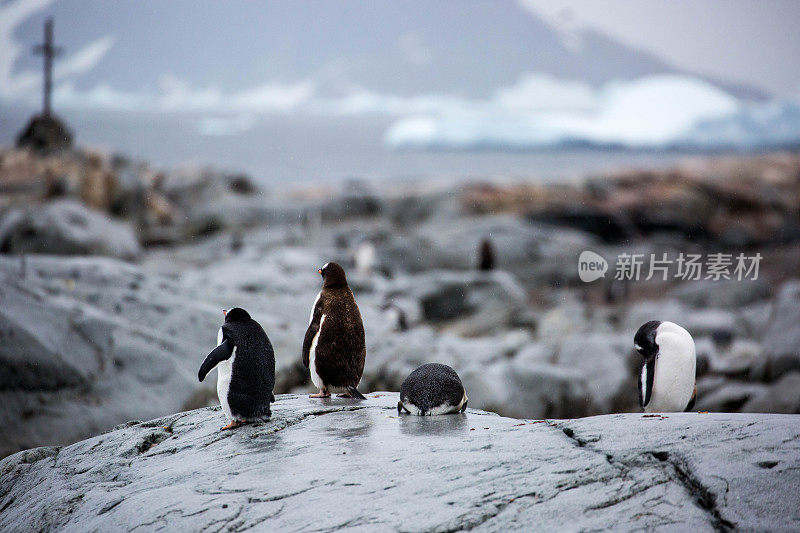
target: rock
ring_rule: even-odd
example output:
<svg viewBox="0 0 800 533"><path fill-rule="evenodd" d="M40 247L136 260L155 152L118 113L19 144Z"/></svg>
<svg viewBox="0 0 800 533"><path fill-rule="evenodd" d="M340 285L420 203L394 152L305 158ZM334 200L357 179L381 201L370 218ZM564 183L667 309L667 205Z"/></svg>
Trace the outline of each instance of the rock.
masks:
<svg viewBox="0 0 800 533"><path fill-rule="evenodd" d="M800 370L800 282L794 281L783 284L776 299L770 321L763 335L764 361L766 366L765 373L769 379L774 380L791 371Z"/></svg>
<svg viewBox="0 0 800 533"><path fill-rule="evenodd" d="M626 335L594 333L593 334L572 336L563 340L556 360L559 365L571 371L577 370L588 390L587 402L593 406L593 413L608 413L623 409L631 409L637 407L638 391L628 369L632 365L629 361L635 353L631 346L631 341Z"/></svg>
<svg viewBox="0 0 800 533"><path fill-rule="evenodd" d="M541 339L556 342L568 336L588 331L591 325L586 319L590 313L583 303L573 299L569 299L558 303L560 304L542 314L539 319L537 330Z"/></svg>
<svg viewBox="0 0 800 533"><path fill-rule="evenodd" d="M726 308L735 309L762 301L770 297L771 293L770 287L766 280L762 278L755 280L722 280L718 281L700 280L680 284L669 293L683 303L693 307Z"/></svg>
<svg viewBox="0 0 800 533"><path fill-rule="evenodd" d="M66 444L106 430L129 418L147 418L182 409L199 387L196 372L202 353L214 345L219 307L204 308L202 302L191 302L178 297L175 282L158 276L145 278L138 267L110 258L69 258L46 256L29 256L24 265L15 258L0 258L0 381L0 424L7 429L0 434L0 456L40 444Z"/></svg>
<svg viewBox="0 0 800 533"><path fill-rule="evenodd" d="M48 152L66 149L70 148L72 144L72 134L63 121L54 115L45 115L42 114L33 116L25 128L19 134L17 140L17 146L21 148L29 148L43 152Z"/></svg>
<svg viewBox="0 0 800 533"><path fill-rule="evenodd" d="M767 328L770 322L772 310L772 301L766 301L745 306L739 309L738 315L741 322L741 328L745 336L753 338L760 339L763 333Z"/></svg>
<svg viewBox="0 0 800 533"><path fill-rule="evenodd" d="M19 254L31 253L61 255L104 255L128 259L135 259L141 254L141 248L133 230L129 225L111 219L102 213L85 207L79 203L69 200L60 200L49 203L6 212L0 222L0 250L6 253Z"/></svg>
<svg viewBox="0 0 800 533"><path fill-rule="evenodd" d="M184 211L181 227L184 237L205 236L228 229L236 229L277 224L283 224L300 219L301 210L294 206L281 205L270 201L260 194L239 195L228 193L224 193L214 198L199 202Z"/></svg>
<svg viewBox="0 0 800 533"><path fill-rule="evenodd" d="M626 330L635 332L642 324L650 320L672 321L686 328L696 339L705 335L718 335L722 333L733 339L740 330L738 316L732 311L721 309L696 309L688 308L675 299L663 299L637 302L629 307L623 323Z"/></svg>
<svg viewBox="0 0 800 533"><path fill-rule="evenodd" d="M63 448L51 447L24 451L0 461L0 530L77 530L157 528L168 530L312 530L361 527L372 530L450 531L476 529L507 530L534 523L542 529L561 530L568 516L570 529L636 530L661 528L691 530L794 530L798 519L800 444L796 438L797 416L788 415L707 414L678 413L656 418L633 414L609 415L578 420L534 421L504 418L468 408L467 414L433 417L396 416L397 393L375 393L364 402L341 400L320 401L298 396L278 396L271 421L220 433L223 414L213 407L120 426L115 430Z"/></svg>
<svg viewBox="0 0 800 533"><path fill-rule="evenodd" d="M370 217L378 215L383 211L383 201L375 195L365 183L356 180L348 182L340 195L322 204L319 208L322 218L332 220L342 220L355 217Z"/></svg>
<svg viewBox="0 0 800 533"><path fill-rule="evenodd" d="M385 198L384 204L387 217L396 227L407 227L425 222L432 219L444 220L457 218L460 211L456 197L448 191L422 194L408 193L400 196Z"/></svg>
<svg viewBox="0 0 800 533"><path fill-rule="evenodd" d="M623 215L607 210L570 205L555 209L549 209L531 212L528 216L530 221L561 227L579 230L596 236L606 243L623 243L629 241L635 234L636 229L628 218Z"/></svg>
<svg viewBox="0 0 800 533"><path fill-rule="evenodd" d="M761 395L767 389L766 385L759 383L750 383L717 379L712 382L713 386L709 387L702 379L697 382L698 391L697 402L694 408L700 411L733 412L739 411L751 398Z"/></svg>
<svg viewBox="0 0 800 533"><path fill-rule="evenodd" d="M471 405L475 404L486 409L492 409L506 416L522 416L530 418L573 416L583 416L593 411L589 391L582 377L566 368L551 364L512 360L508 362L499 361L489 365L473 365L459 372Z"/></svg>
<svg viewBox="0 0 800 533"><path fill-rule="evenodd" d="M545 269L538 263L545 258L577 257L580 251L592 245L595 240L578 231L530 223L522 217L507 215L495 215L467 218L434 220L420 227L417 231L419 242L414 245L417 250L422 250L429 268L445 268L459 270L474 269L478 258L478 246L483 239L488 239L495 251L495 268L512 272L522 280L531 274L543 275L539 272Z"/></svg>
<svg viewBox="0 0 800 533"><path fill-rule="evenodd" d="M781 413L800 413L800 372L792 372L783 376L776 382L767 388L751 396L749 400L742 406L742 412Z"/></svg>
<svg viewBox="0 0 800 533"><path fill-rule="evenodd" d="M2 284L2 295L3 305L0 311L0 392L15 392L57 391L65 388L86 387L101 372L104 362L97 353L102 347L96 346L84 332L82 325L92 320L73 307L49 303L42 294L31 295L21 283L8 283L7 277Z"/></svg>
<svg viewBox="0 0 800 533"><path fill-rule="evenodd" d="M418 300L423 320L433 324L449 324L451 329L467 336L481 335L512 323L525 306L525 292L511 275L502 271L486 272L464 272L434 271L426 274L398 279L387 290L394 294L406 294Z"/></svg>
<svg viewBox="0 0 800 533"><path fill-rule="evenodd" d="M748 378L752 380L759 379L763 376L758 375L759 368L762 367L763 351L760 345L752 340L736 339L728 346L719 346L714 349L710 350L711 356L709 370L714 373L731 377Z"/></svg>

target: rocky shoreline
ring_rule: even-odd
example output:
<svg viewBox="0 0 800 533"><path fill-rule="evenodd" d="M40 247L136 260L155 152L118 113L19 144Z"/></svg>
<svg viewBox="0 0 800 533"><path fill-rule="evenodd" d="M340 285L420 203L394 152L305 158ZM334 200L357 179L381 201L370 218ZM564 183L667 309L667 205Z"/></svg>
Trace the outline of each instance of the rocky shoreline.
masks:
<svg viewBox="0 0 800 533"><path fill-rule="evenodd" d="M800 156L788 153L736 159L720 159L668 171L598 177L570 186L509 183L465 184L443 189L348 184L339 190L307 190L281 194L258 190L245 176L208 170L162 172L119 158L93 158L86 154L30 159L19 151L6 151L0 160L3 205L0 209L0 335L5 340L0 355L0 422L9 429L0 440L0 457L32 446L69 444L131 419L143 419L217 403L213 385L196 383L196 368L214 342L221 307L245 307L265 328L276 348L278 393L309 391L308 371L301 366L300 349L309 309L318 289L317 267L332 259L344 265L364 317L368 352L362 390L397 390L407 374L421 363L435 361L453 366L462 378L473 407L521 418L567 418L638 410L632 336L641 323L655 318L680 322L694 335L698 350L698 410L799 413L800 409L800 237L797 231ZM586 284L578 276L578 256L589 249L610 260L622 254L743 253L763 256L757 280L615 280L612 265L605 278ZM86 180L102 183L88 168L114 175L111 199L107 207ZM487 238L493 247L495 270L477 271L479 245ZM66 168L60 195L46 198L46 176ZM605 239L603 228L627 228L625 236ZM662 216L660 226L636 213ZM616 225L602 225L607 214L615 215ZM703 227L702 238L689 229Z"/></svg>

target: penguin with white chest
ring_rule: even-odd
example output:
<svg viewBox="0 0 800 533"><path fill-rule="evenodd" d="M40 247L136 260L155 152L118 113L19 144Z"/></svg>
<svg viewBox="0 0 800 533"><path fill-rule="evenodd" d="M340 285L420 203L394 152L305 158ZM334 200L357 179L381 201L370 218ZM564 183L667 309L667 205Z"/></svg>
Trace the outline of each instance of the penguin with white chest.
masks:
<svg viewBox="0 0 800 533"><path fill-rule="evenodd" d="M317 271L323 277L323 287L313 305L308 327L303 342L302 355L304 366L309 368L311 380L320 391L310 397L317 398L328 398L331 392L342 392L339 397L366 399L356 388L362 376L366 357L365 333L361 315L353 294L348 285L344 269L336 263L330 262Z"/></svg>
<svg viewBox="0 0 800 533"><path fill-rule="evenodd" d="M468 399L461 381L455 370L446 365L437 363L428 363L417 368L407 377L401 386L400 397L397 408L399 414L405 412L412 415L425 416L439 415L462 412L466 411Z"/></svg>
<svg viewBox="0 0 800 533"><path fill-rule="evenodd" d="M672 322L650 321L641 326L634 337L634 347L642 357L638 383L640 405L645 412L672 412L689 411L694 407L696 396L696 354L694 341L690 333L682 327Z"/></svg>
<svg viewBox="0 0 800 533"><path fill-rule="evenodd" d="M273 389L275 380L275 360L273 348L267 335L263 329L243 308L232 308L224 312L225 322L218 332L218 346L206 357L199 370L198 377L201 382L215 366L218 370L217 391L220 403L229 423L220 429L233 429L246 423L271 416L270 403L274 401Z"/></svg>

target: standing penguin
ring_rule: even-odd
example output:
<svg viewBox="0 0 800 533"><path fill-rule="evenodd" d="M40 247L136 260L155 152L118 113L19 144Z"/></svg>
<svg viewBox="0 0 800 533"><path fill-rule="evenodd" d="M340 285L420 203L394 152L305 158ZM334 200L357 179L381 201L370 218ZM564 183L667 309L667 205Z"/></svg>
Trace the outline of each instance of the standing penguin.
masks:
<svg viewBox="0 0 800 533"><path fill-rule="evenodd" d="M413 415L428 416L462 412L466 411L468 399L460 378L452 368L444 364L428 363L419 367L408 376L403 383L400 390L400 400L397 407L398 413L406 412Z"/></svg>
<svg viewBox="0 0 800 533"><path fill-rule="evenodd" d="M645 412L675 412L692 410L696 399L696 357L695 346L692 336L686 329L672 322L650 321L640 327L634 338L634 347L643 357L638 379L640 405Z"/></svg>
<svg viewBox="0 0 800 533"><path fill-rule="evenodd" d="M243 308L232 308L224 312L225 322L218 332L218 345L206 358L199 369L198 377L201 382L214 367L218 366L217 392L223 410L230 423L220 429L232 429L249 422L271 415L270 402L274 401L273 389L275 380L275 360L273 348L267 335L263 329Z"/></svg>
<svg viewBox="0 0 800 533"><path fill-rule="evenodd" d="M478 265L477 263L478 270L485 271L492 271L495 267L495 259L496 253L491 241L487 238L484 238L480 244L479 250Z"/></svg>
<svg viewBox="0 0 800 533"><path fill-rule="evenodd" d="M356 388L362 376L366 355L365 333L360 312L352 292L348 285L343 268L338 263L330 262L318 270L323 279L323 286L314 303L311 313L309 325L305 335L302 352L304 366L309 368L312 381L320 392L310 396L316 398L330 397L330 391L343 391L342 397L366 399Z"/></svg>

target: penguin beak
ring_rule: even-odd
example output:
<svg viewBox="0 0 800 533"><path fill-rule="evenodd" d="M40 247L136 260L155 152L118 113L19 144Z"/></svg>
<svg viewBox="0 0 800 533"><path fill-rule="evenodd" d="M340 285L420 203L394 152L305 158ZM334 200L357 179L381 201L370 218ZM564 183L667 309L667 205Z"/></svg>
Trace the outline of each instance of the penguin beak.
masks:
<svg viewBox="0 0 800 533"><path fill-rule="evenodd" d="M318 269L318 273L321 274L322 274L322 269Z"/></svg>
<svg viewBox="0 0 800 533"><path fill-rule="evenodd" d="M223 316L226 316L227 314L227 310L225 309L222 310Z"/></svg>

